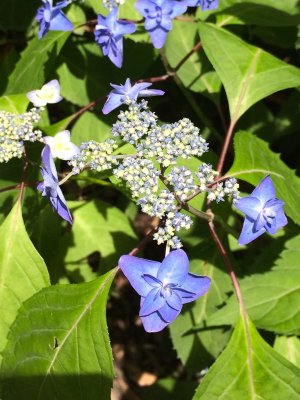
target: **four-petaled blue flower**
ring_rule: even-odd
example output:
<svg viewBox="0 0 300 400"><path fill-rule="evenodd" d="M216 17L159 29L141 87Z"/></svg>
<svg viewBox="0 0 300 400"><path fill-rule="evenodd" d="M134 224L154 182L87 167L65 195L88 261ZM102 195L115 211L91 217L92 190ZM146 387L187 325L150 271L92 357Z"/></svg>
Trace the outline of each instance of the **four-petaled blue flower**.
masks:
<svg viewBox="0 0 300 400"><path fill-rule="evenodd" d="M271 179L270 176L266 176L259 184L250 195L250 196L239 199L234 202L235 207L244 213L246 216L240 236L238 240L239 244L247 244L266 232L273 234L281 227L285 226L287 223L287 219L284 213L283 206L284 205L283 201L279 200L275 197L275 188Z"/></svg>
<svg viewBox="0 0 300 400"><path fill-rule="evenodd" d="M174 321L181 311L183 304L193 301L208 291L211 282L210 278L193 274L188 272L189 262L187 255L183 250L176 250L169 253L161 263L154 261L143 259L128 255L122 256L119 261L119 266L133 287L141 297L141 308L139 313L146 332L157 332L162 330L169 324Z"/></svg>
<svg viewBox="0 0 300 400"><path fill-rule="evenodd" d="M56 169L49 145L46 145L43 150L42 155L43 166L41 169L41 171L44 181L38 184L37 189L42 192L42 196L48 197L53 208L60 216L71 224L73 223L72 218L65 199L63 194L60 188Z"/></svg>
<svg viewBox="0 0 300 400"><path fill-rule="evenodd" d="M63 8L68 5L71 1L66 0L58 2L55 7L53 4L53 0L42 0L43 5L39 8L37 12L36 19L40 25L38 37L41 39L49 30L66 31L70 31L73 29L73 25L61 10Z"/></svg>
<svg viewBox="0 0 300 400"><path fill-rule="evenodd" d="M125 21L117 20L118 8L113 8L107 16L98 15L98 23L95 28L95 41L101 46L104 56L108 56L115 66L121 68L123 59L123 35L133 33L136 29L135 24Z"/></svg>
<svg viewBox="0 0 300 400"><path fill-rule="evenodd" d="M146 97L159 95L163 95L165 91L154 89L146 89L152 85L151 83L138 83L132 86L129 78L127 78L124 85L119 85L111 84L113 89L108 96L108 98L102 110L103 114L107 114L116 108L122 105L128 100L136 101L138 97Z"/></svg>
<svg viewBox="0 0 300 400"><path fill-rule="evenodd" d="M172 28L172 19L185 12L187 7L186 3L172 0L138 0L135 5L135 8L142 14L145 19L145 28L149 33L153 43L154 47L159 49L163 46L166 39L168 33Z"/></svg>
<svg viewBox="0 0 300 400"><path fill-rule="evenodd" d="M202 11L211 10L217 8L219 5L219 0L183 0L186 5L190 7L196 7L201 6Z"/></svg>

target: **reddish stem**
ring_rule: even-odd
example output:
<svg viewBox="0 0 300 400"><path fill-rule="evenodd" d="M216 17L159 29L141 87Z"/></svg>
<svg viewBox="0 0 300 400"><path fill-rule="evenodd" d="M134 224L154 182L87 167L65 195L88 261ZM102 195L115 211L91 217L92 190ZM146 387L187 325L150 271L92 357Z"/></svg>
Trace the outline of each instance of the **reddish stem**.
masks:
<svg viewBox="0 0 300 400"><path fill-rule="evenodd" d="M225 140L223 146L219 159L217 166L217 171L219 174L219 176L222 172L224 166L225 160L228 150L231 140L236 123L236 120L232 120L226 134Z"/></svg>

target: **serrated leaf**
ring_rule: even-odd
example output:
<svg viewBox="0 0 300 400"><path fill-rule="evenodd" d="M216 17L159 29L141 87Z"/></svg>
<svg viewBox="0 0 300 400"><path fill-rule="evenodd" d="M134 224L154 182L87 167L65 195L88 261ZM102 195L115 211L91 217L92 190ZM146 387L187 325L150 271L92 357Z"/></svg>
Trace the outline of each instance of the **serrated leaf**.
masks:
<svg viewBox="0 0 300 400"><path fill-rule="evenodd" d="M44 84L45 84L47 79L53 79L52 70L57 60L56 59L70 34L70 32L58 31L49 31L46 36L41 39L35 38L31 40L23 52L20 59L17 63L15 68L9 78L8 86L6 92L8 94L27 93L29 90L38 89Z"/></svg>
<svg viewBox="0 0 300 400"><path fill-rule="evenodd" d="M44 289L24 303L11 330L8 343L3 354L4 360L0 371L2 382L2 397L8 400L14 400L18 398L37 400L75 400L79 399L100 400L109 400L113 377L112 358L106 323L106 302L108 293L115 270L91 282L77 285L57 285Z"/></svg>
<svg viewBox="0 0 300 400"><path fill-rule="evenodd" d="M270 174L276 189L276 197L286 202L284 208L287 215L292 218L295 223L300 224L300 204L299 200L300 186L300 179L295 175L294 171L287 167L285 163L280 159L280 155L275 153L270 150L268 143L247 132L241 131L236 134L234 138L234 143L235 157L234 162L228 173L236 175L238 179L244 180L256 186L264 176Z"/></svg>
<svg viewBox="0 0 300 400"><path fill-rule="evenodd" d="M255 274L240 280L240 284L247 311L251 319L253 320L257 327L281 334L292 335L296 335L300 334L300 307L299 303L300 287L300 270L299 266L300 248L300 235L286 242L286 249L282 252L280 257L271 270L261 274ZM235 324L239 314L238 306L235 297L231 296L226 305L210 317L208 323L210 326L214 325Z"/></svg>
<svg viewBox="0 0 300 400"><path fill-rule="evenodd" d="M249 400L284 400L288 399L293 400L300 400L300 370L290 363L277 353L260 337L253 324L249 319L245 324L241 316L231 338L227 347L211 368L201 383L193 399L194 400L234 400L238 399Z"/></svg>
<svg viewBox="0 0 300 400"><path fill-rule="evenodd" d="M296 87L300 85L300 69L287 64L261 49L247 43L238 37L224 29L211 24L200 22L199 27L200 35L205 52L219 76L225 88L230 110L231 119L235 122L254 104L260 100L274 93L284 89Z"/></svg>
<svg viewBox="0 0 300 400"><path fill-rule="evenodd" d="M275 350L289 361L299 368L300 368L300 340L298 337L294 336L286 337L288 336L277 336L274 343L274 350Z"/></svg>
<svg viewBox="0 0 300 400"><path fill-rule="evenodd" d="M177 72L178 76L186 88L201 93L209 98L213 101L218 104L221 86L221 82L215 71L212 71L208 61L202 49L190 56ZM174 20L172 29L168 35L166 43L164 47L166 56L170 65L174 68L182 59L184 55L188 54L199 40L198 29L196 24L192 24L188 22Z"/></svg>
<svg viewBox="0 0 300 400"><path fill-rule="evenodd" d="M0 351L2 351L6 345L7 337L10 327L16 316L18 310L24 301L44 287L49 285L49 278L46 266L27 235L21 213L21 205L18 200L17 202L3 223L0 228L0 278L1 282L0 291L0 300L2 305L0 309L0 319L1 323L0 336ZM0 356L1 362L2 356Z"/></svg>

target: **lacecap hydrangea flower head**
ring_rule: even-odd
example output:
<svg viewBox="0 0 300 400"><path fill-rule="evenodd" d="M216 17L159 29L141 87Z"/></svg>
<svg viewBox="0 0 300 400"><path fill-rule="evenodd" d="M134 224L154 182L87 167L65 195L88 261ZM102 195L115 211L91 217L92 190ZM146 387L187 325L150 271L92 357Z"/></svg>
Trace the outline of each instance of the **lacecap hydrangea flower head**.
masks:
<svg viewBox="0 0 300 400"><path fill-rule="evenodd" d="M132 286L141 297L141 306L139 314L146 332L158 332L174 321L181 311L184 304L195 300L208 291L211 282L210 278L189 273L189 261L187 255L182 249L172 251L165 257L162 263L127 255L122 256L119 261L119 265L124 274L127 278Z"/></svg>
<svg viewBox="0 0 300 400"><path fill-rule="evenodd" d="M287 219L284 213L283 207L284 203L275 197L275 188L270 176L266 176L259 184L249 196L239 199L234 202L235 207L244 213L246 217L245 218L241 234L238 240L239 244L247 244L266 232L271 234L275 234L277 230L287 224Z"/></svg>

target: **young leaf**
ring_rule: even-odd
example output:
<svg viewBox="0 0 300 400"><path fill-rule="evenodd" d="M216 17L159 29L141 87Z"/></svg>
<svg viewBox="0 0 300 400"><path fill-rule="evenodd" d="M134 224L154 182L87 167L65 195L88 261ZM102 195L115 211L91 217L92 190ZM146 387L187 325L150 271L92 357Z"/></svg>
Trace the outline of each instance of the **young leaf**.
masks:
<svg viewBox="0 0 300 400"><path fill-rule="evenodd" d="M47 269L42 259L31 242L26 232L22 217L20 201L18 201L13 208L3 223L0 228L0 278L1 282L0 291L0 301L2 305L0 309L0 319L1 323L0 336L0 351L3 350L6 344L8 331L17 314L17 312L23 302L43 288L50 284ZM2 356L0 357L1 362Z"/></svg>
<svg viewBox="0 0 300 400"><path fill-rule="evenodd" d="M286 248L282 253L272 270L262 274L255 274L240 280L241 289L247 310L251 319L255 322L256 326L274 332L289 335L296 335L300 334L300 307L299 302L300 288L299 284L300 280L299 257L300 257L300 234L286 243ZM231 296L226 305L210 317L208 322L209 326L214 325L234 324L238 318L239 312L235 297Z"/></svg>
<svg viewBox="0 0 300 400"><path fill-rule="evenodd" d="M300 398L300 370L294 366L277 353L260 337L253 324L249 319L246 323L241 316L227 347L211 368L201 383L193 399L194 400L231 400L235 399L252 400L258 399L263 400L287 400L285 399L295 400Z"/></svg>
<svg viewBox="0 0 300 400"><path fill-rule="evenodd" d="M215 69L224 85L229 104L231 119L235 122L254 104L260 100L274 93L284 89L296 87L300 85L300 69L287 64L261 49L247 43L238 37L224 29L213 25L201 22L199 26L200 35L205 52Z"/></svg>
<svg viewBox="0 0 300 400"><path fill-rule="evenodd" d="M30 90L36 89L40 89L41 86L46 83L46 80L51 78L51 74L58 55L70 34L70 32L58 31L51 31L42 39L34 38L28 45L23 52L19 61L10 76L6 93L8 94L25 93Z"/></svg>
<svg viewBox="0 0 300 400"><path fill-rule="evenodd" d="M262 178L270 173L276 189L276 196L285 202L285 210L287 215L292 218L295 223L300 224L300 204L299 200L300 186L300 179L295 175L294 171L287 167L285 163L281 160L279 155L270 150L268 143L247 132L241 131L236 134L234 140L235 160L228 174L234 174L238 179L242 179L256 186Z"/></svg>
<svg viewBox="0 0 300 400"><path fill-rule="evenodd" d="M112 357L106 323L106 303L108 292L116 270L113 270L91 282L75 285L57 285L44 289L24 303L11 329L8 342L3 355L3 363L0 371L2 380L2 398L13 400L19 398L35 400L75 400L79 399L100 400L109 400L113 376Z"/></svg>

